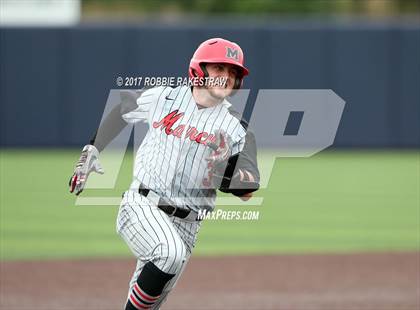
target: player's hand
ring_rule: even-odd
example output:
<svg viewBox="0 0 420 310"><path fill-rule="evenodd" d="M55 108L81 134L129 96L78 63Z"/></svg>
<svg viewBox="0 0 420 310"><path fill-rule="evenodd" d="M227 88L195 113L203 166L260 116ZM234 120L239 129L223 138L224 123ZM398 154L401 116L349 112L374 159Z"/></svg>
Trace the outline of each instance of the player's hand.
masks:
<svg viewBox="0 0 420 310"><path fill-rule="evenodd" d="M247 193L243 195L238 197L243 201L248 201L251 197L252 199L253 193Z"/></svg>
<svg viewBox="0 0 420 310"><path fill-rule="evenodd" d="M253 175L248 171L244 169L238 169L230 179L229 184L229 188L221 188L221 191L235 193L236 196L241 197L246 196L248 193L250 189L252 189L259 188L259 184L255 179Z"/></svg>
<svg viewBox="0 0 420 310"><path fill-rule="evenodd" d="M230 186L234 191L235 195L239 197L241 200L246 201L250 199L253 195L253 193L248 191L251 189L255 190L259 188L259 184L256 180L252 173L247 170L243 169L238 169L238 171L232 178Z"/></svg>
<svg viewBox="0 0 420 310"><path fill-rule="evenodd" d="M78 195L83 191L85 184L90 173L93 171L100 174L104 174L104 171L100 164L99 159L99 153L95 146L91 145L86 145L83 149L80 157L78 162L77 162L73 176L69 179L69 187L70 193L74 193Z"/></svg>

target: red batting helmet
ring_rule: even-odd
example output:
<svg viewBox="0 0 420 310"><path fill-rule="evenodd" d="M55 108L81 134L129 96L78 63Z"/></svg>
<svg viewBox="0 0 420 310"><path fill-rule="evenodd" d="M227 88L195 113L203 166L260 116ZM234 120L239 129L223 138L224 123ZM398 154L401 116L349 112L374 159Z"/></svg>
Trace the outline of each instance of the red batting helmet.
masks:
<svg viewBox="0 0 420 310"><path fill-rule="evenodd" d="M234 88L240 88L243 77L249 74L248 70L244 65L244 56L242 50L238 44L221 38L213 38L207 40L200 44L200 45L195 52L190 62L189 71L189 78L200 77L204 77L208 76L205 66L206 63L224 63L231 64L239 68L239 75L236 79L235 86Z"/></svg>

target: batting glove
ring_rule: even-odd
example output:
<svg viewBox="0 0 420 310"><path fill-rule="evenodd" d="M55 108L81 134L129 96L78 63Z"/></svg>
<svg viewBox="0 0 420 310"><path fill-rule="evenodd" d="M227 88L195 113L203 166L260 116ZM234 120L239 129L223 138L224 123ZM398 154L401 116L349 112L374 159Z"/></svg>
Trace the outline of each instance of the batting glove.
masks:
<svg viewBox="0 0 420 310"><path fill-rule="evenodd" d="M93 171L100 174L104 174L104 171L100 164L99 159L99 153L96 147L92 145L86 145L83 149L81 155L77 164L73 175L69 181L70 193L74 193L78 195L82 192L86 183L89 174Z"/></svg>

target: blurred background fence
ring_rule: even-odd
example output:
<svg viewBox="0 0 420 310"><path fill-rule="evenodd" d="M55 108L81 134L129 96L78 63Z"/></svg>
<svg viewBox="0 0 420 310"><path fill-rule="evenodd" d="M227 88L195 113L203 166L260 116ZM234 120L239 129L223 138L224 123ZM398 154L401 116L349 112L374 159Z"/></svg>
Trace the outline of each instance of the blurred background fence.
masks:
<svg viewBox="0 0 420 310"><path fill-rule="evenodd" d="M252 27L215 23L166 27L162 24L134 25L81 25L73 27L40 28L4 27L0 29L1 41L0 104L1 146L79 146L87 141L98 125L110 89L117 88L115 78L129 76L187 76L188 64L193 52L200 42L211 37L224 37L239 43L245 51L246 63L252 73L245 80L244 87L254 90L269 88L288 89L332 89L347 102L334 146L347 147L420 147L420 28L419 24L397 23L326 23L308 22L256 25Z"/></svg>

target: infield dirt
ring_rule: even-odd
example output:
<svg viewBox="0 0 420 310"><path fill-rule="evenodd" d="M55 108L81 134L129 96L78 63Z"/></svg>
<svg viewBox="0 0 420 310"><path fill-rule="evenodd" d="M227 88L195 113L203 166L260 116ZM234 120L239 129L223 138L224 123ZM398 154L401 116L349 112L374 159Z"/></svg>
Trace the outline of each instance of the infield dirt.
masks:
<svg viewBox="0 0 420 310"><path fill-rule="evenodd" d="M173 309L209 310L220 309L327 310L353 310L357 309L370 310L414 310L420 308L420 252L402 253L349 254L337 255L295 255L192 258L185 272L163 308L168 310ZM1 281L0 308L6 310L40 309L38 310L64 310L122 309L127 292L128 281L135 264L134 259L106 259L96 260L83 260L0 262L0 277Z"/></svg>

